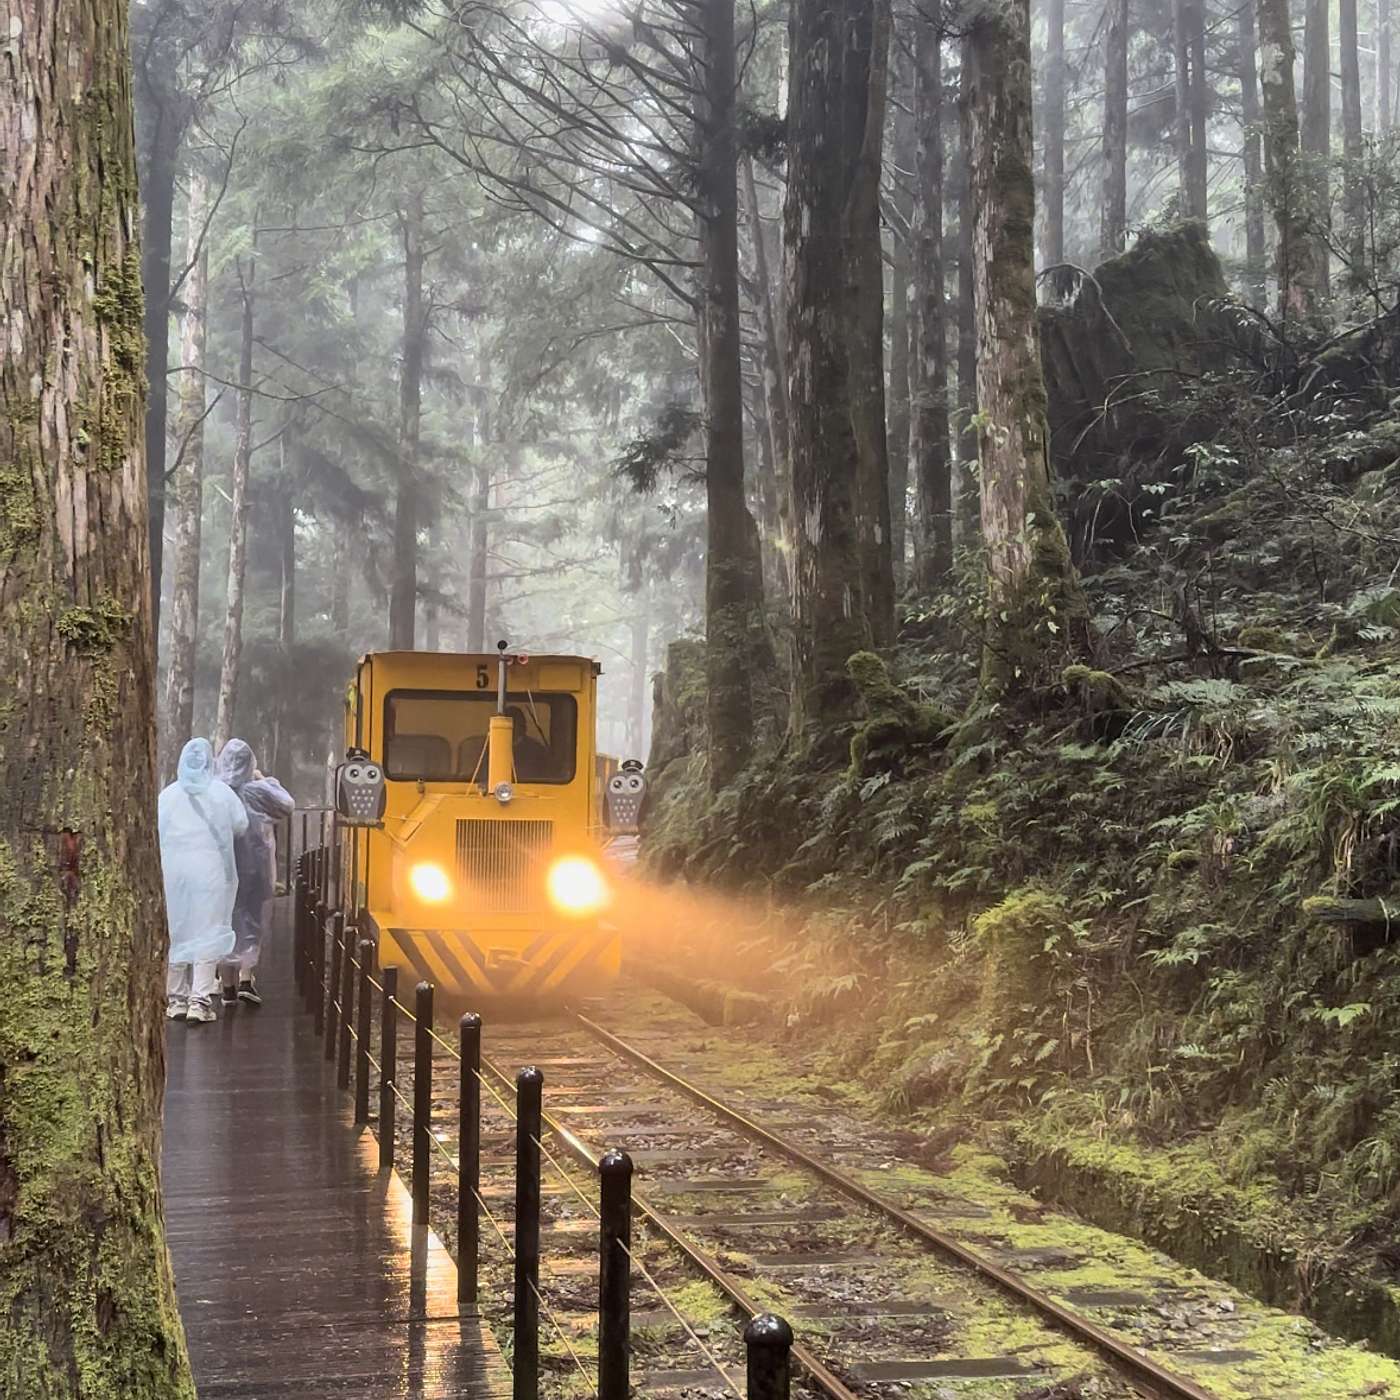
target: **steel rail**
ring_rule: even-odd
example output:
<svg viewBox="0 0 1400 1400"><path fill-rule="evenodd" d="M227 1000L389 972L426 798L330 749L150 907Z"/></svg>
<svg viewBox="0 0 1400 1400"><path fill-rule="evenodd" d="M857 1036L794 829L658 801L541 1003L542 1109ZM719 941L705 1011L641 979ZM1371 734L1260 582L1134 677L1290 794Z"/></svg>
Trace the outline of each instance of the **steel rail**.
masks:
<svg viewBox="0 0 1400 1400"><path fill-rule="evenodd" d="M1161 1400L1219 1400L1214 1393L1160 1364L1150 1356L1058 1302L1016 1274L996 1264L955 1237L933 1227L874 1192L841 1169L809 1153L803 1147L757 1123L638 1050L582 1014L574 1012L578 1024L615 1053L641 1067L752 1138L802 1166L847 1196L899 1225L909 1235L933 1249L948 1254L1018 1300L1033 1307L1060 1330L1091 1345Z"/></svg>
<svg viewBox="0 0 1400 1400"><path fill-rule="evenodd" d="M768 1312L768 1308L757 1303L743 1288L710 1254L684 1235L664 1214L635 1191L631 1203L669 1242L683 1253L751 1320ZM833 1400L862 1400L801 1341L793 1341L791 1354L817 1387ZM601 1157L553 1114L546 1110L541 1113L542 1123L551 1130L569 1153L596 1172ZM513 1079L484 1055L481 1063L507 1085L513 1084Z"/></svg>

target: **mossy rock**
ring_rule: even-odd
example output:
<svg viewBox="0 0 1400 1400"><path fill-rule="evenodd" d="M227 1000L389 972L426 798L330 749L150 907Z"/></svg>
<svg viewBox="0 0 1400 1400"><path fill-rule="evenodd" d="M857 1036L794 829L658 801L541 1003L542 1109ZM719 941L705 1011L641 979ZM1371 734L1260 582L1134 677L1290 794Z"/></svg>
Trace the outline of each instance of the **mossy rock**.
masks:
<svg viewBox="0 0 1400 1400"><path fill-rule="evenodd" d="M870 651L853 654L847 661L847 672L854 685L868 719L855 730L850 743L850 777L865 776L872 757L896 757L903 751L935 744L955 721L955 717L938 707L917 702L895 683L884 660Z"/></svg>

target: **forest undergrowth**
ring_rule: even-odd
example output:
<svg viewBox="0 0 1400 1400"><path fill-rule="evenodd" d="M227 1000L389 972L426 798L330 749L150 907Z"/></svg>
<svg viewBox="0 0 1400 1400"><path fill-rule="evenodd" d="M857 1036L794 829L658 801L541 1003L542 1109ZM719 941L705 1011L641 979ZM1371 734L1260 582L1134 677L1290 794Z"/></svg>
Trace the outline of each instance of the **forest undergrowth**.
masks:
<svg viewBox="0 0 1400 1400"><path fill-rule="evenodd" d="M967 585L906 604L897 655L851 659L865 717L841 737L850 761L823 764L783 743L716 799L706 798L700 763L676 737L694 717L698 643L675 647L666 683L671 708L646 843L650 865L667 878L760 893L773 913L729 966L748 965L794 1036L816 1026L831 1045L836 1073L859 1076L890 1109L917 1116L935 1145L982 1135L1052 1188L1063 1175L1114 1195L1120 1222L1167 1243L1189 1218L1226 1253L1243 1241L1235 1273L1275 1300L1305 1303L1337 1275L1400 1281L1400 937L1400 691L1400 397L1355 378L1360 356L1328 369L1292 366L1285 383L1255 366L1199 382L1179 410L1216 426L1166 470L1099 484L1133 519L1132 545L1084 564L1097 654L1067 669L1031 714L1003 715L979 696L975 560L965 560ZM711 966L732 928L694 931L695 966ZM1274 1276L1259 1282L1261 1250Z"/></svg>

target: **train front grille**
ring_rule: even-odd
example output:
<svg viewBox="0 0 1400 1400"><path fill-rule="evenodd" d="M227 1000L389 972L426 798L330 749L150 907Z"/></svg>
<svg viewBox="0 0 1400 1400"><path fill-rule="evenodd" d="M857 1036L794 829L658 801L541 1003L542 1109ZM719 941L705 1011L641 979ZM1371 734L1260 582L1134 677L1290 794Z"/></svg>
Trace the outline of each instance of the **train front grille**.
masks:
<svg viewBox="0 0 1400 1400"><path fill-rule="evenodd" d="M552 848L553 822L532 820L458 820L456 830L457 873L472 902L485 913L523 913L539 907L542 902L547 863Z"/></svg>

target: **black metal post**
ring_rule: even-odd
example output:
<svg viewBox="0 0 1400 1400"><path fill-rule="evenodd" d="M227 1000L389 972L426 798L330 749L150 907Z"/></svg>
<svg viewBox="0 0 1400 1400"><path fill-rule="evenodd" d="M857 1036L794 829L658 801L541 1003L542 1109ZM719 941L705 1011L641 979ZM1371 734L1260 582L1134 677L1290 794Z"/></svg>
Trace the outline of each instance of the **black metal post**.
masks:
<svg viewBox="0 0 1400 1400"><path fill-rule="evenodd" d="M330 917L331 950L330 973L324 988L326 1034L324 1042L324 1059L330 1063L335 1061L339 1039L340 1012L337 1004L339 1000L344 946L344 914L336 910Z"/></svg>
<svg viewBox="0 0 1400 1400"><path fill-rule="evenodd" d="M351 955L355 947L353 924L344 924L344 948L340 999L341 1015L337 1065L337 1087L347 1090L350 1086L350 1073L353 1015L353 999L356 981L355 972L355 958Z"/></svg>
<svg viewBox="0 0 1400 1400"><path fill-rule="evenodd" d="M304 986L304 972L303 965L306 949L306 913L304 863L300 858L296 862L292 888L294 981L298 996L302 993Z"/></svg>
<svg viewBox="0 0 1400 1400"><path fill-rule="evenodd" d="M369 1115L369 1044L371 1029L370 979L375 946L370 939L362 939L358 944L360 966L357 1008L354 1111L354 1120L357 1125L367 1124Z"/></svg>
<svg viewBox="0 0 1400 1400"><path fill-rule="evenodd" d="M378 1124L379 1146L379 1163L381 1170L392 1168L395 1160L395 1139L396 1107L394 1090L397 1082L397 1004L398 968L393 966L382 969L381 979L383 990L381 1004L381 1067Z"/></svg>
<svg viewBox="0 0 1400 1400"><path fill-rule="evenodd" d="M326 947L328 912L324 902L318 899L315 908L312 946L313 958L313 975L308 990L311 998L314 1015L314 1028L317 1035L322 1035L325 1025L325 990L324 985L327 962Z"/></svg>
<svg viewBox="0 0 1400 1400"><path fill-rule="evenodd" d="M415 1044L412 1155L412 1220L415 1225L424 1225L428 1222L432 1088L432 1035L434 987L427 981L418 983L416 991L415 1014Z"/></svg>
<svg viewBox="0 0 1400 1400"><path fill-rule="evenodd" d="M540 1146L543 1074L537 1067L523 1068L517 1078L517 1108L513 1400L539 1400L539 1301L538 1290L540 1255Z"/></svg>
<svg viewBox="0 0 1400 1400"><path fill-rule="evenodd" d="M632 1160L624 1151L608 1151L599 1163L600 1185L600 1235L598 1400L627 1400L630 1385L629 1364L630 1332L630 1245Z"/></svg>
<svg viewBox="0 0 1400 1400"><path fill-rule="evenodd" d="M793 1339L792 1327L784 1320L769 1313L753 1318L744 1331L747 1354L747 1400L789 1400L791 1376L790 1355Z"/></svg>
<svg viewBox="0 0 1400 1400"><path fill-rule="evenodd" d="M458 1303L475 1307L478 1299L479 1213L477 1200L480 1180L480 1073L482 1018L474 1013L466 1013L459 1022L460 1077L459 1083L458 1180Z"/></svg>

